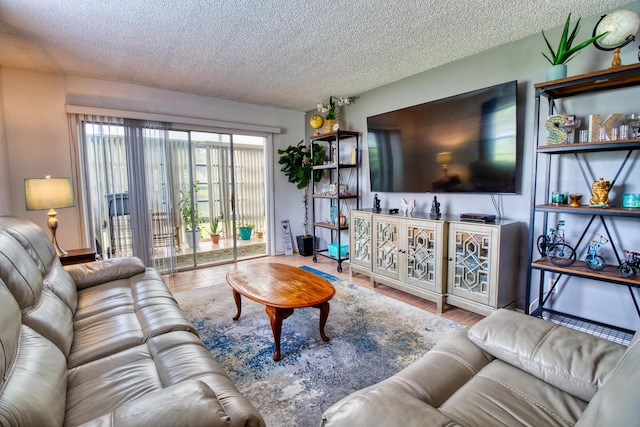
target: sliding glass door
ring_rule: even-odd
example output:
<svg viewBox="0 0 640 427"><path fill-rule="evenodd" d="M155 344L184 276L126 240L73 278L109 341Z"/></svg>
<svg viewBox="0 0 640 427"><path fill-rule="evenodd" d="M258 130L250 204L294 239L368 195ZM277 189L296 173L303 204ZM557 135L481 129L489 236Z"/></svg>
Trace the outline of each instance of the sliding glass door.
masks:
<svg viewBox="0 0 640 427"><path fill-rule="evenodd" d="M104 257L139 256L147 264L164 272L267 255L266 216L266 196L265 153L267 137L184 130L170 130L167 126L109 118L84 118L83 127L86 190L91 228L98 250Z"/></svg>
<svg viewBox="0 0 640 427"><path fill-rule="evenodd" d="M266 196L265 153L266 137L204 132L190 132L193 149L193 170L194 198L200 222L200 239L196 243L194 251L182 250L179 259L179 266L190 264L194 266L244 259L267 254L266 217ZM194 252L198 255L189 259L186 255Z"/></svg>

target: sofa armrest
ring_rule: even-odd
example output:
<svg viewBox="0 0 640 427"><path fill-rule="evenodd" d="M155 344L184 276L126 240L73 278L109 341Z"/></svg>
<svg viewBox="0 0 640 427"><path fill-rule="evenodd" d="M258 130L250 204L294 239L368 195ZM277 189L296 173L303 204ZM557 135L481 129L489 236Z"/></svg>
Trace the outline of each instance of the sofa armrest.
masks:
<svg viewBox="0 0 640 427"><path fill-rule="evenodd" d="M192 427L203 426L231 426L230 419L223 409L214 392L203 382L194 380L182 382L155 392L147 394L133 401L128 402L110 412L83 424L82 427L102 427L125 426L147 427L168 426L188 426Z"/></svg>
<svg viewBox="0 0 640 427"><path fill-rule="evenodd" d="M76 284L77 289L82 289L115 280L127 278L145 272L145 267L142 261L136 257L126 257L122 258L114 258L101 261L97 261L80 264L69 265L64 267L66 271L70 274Z"/></svg>
<svg viewBox="0 0 640 427"><path fill-rule="evenodd" d="M404 427L451 427L460 425L453 420L412 393L411 386L392 377L376 385L359 391L331 406L322 416L321 427L370 426L393 426L400 425Z"/></svg>
<svg viewBox="0 0 640 427"><path fill-rule="evenodd" d="M469 329L468 336L475 344L495 357L520 369L570 394L588 402L601 387L620 359L625 350L624 346L592 335L558 325L551 322L501 308Z"/></svg>

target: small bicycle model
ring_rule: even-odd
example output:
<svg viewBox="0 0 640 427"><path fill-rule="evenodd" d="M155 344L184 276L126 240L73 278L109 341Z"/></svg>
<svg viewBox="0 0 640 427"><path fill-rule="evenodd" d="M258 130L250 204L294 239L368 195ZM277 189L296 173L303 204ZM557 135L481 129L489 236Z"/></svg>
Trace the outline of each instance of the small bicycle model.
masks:
<svg viewBox="0 0 640 427"><path fill-rule="evenodd" d="M546 256L553 265L565 267L572 265L576 260L576 253L574 248L565 242L564 231L560 228L565 225L565 220L559 220L555 228L549 228L549 235L540 235L537 240L537 246L538 250L542 256Z"/></svg>
<svg viewBox="0 0 640 427"><path fill-rule="evenodd" d="M609 241L600 234L596 234L597 240L592 240L589 245L586 256L585 261L588 268L594 271L601 271L606 267L606 263L603 257L599 255L598 250L601 245L605 244Z"/></svg>
<svg viewBox="0 0 640 427"><path fill-rule="evenodd" d="M640 269L640 253L631 251L624 249L625 261L621 263L618 269L619 272L622 277L629 277L636 273L637 270Z"/></svg>

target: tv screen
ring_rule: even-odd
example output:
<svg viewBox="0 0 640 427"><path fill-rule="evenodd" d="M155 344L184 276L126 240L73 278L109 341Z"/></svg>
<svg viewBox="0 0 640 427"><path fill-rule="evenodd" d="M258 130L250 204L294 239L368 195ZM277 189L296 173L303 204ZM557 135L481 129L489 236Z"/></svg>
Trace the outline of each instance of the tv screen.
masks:
<svg viewBox="0 0 640 427"><path fill-rule="evenodd" d="M506 83L418 105L373 116L367 118L368 146L371 187L372 192L429 192L516 193L516 101L517 81Z"/></svg>

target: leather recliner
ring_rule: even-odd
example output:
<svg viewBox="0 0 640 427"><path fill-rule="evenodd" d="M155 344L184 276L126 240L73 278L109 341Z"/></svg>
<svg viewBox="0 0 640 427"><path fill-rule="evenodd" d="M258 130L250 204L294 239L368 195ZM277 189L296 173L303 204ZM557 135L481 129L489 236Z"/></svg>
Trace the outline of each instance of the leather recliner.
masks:
<svg viewBox="0 0 640 427"><path fill-rule="evenodd" d="M509 310L500 309L467 330L463 329L444 338L420 359L397 374L379 383L355 392L331 406L323 415L323 427L391 426L542 426L630 426L640 424L640 332L636 333L628 347L546 321Z"/></svg>
<svg viewBox="0 0 640 427"><path fill-rule="evenodd" d="M239 392L220 365L215 362L157 272L144 266L138 258L119 258L76 265L63 268L48 237L39 227L27 220L4 216L0 222L0 426L159 426L163 425L214 426L265 426L262 417L248 399Z"/></svg>

